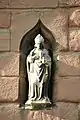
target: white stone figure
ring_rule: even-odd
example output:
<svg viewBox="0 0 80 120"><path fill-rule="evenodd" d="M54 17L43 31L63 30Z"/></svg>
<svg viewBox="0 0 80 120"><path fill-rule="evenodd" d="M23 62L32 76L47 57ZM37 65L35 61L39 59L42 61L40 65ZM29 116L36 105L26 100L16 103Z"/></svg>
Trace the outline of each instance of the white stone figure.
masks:
<svg viewBox="0 0 80 120"><path fill-rule="evenodd" d="M48 95L49 79L50 81L51 71L51 57L50 57L48 52L45 48L44 50L44 41L43 37L39 34L38 34L35 39L34 41L35 41L34 49L31 51L27 58L26 65L27 63L27 69L29 84L29 91L27 105L28 103L37 102L50 102Z"/></svg>

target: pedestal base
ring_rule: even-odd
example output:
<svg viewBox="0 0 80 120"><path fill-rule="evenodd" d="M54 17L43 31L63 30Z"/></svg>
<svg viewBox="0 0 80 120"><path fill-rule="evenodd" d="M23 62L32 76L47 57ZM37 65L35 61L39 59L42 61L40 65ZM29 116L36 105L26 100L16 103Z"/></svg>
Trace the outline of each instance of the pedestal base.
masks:
<svg viewBox="0 0 80 120"><path fill-rule="evenodd" d="M52 104L51 103L49 100L47 100L43 99L45 100L40 100L32 101L28 100L25 104L25 109L33 109L31 110L38 109L42 109L46 108L51 107Z"/></svg>

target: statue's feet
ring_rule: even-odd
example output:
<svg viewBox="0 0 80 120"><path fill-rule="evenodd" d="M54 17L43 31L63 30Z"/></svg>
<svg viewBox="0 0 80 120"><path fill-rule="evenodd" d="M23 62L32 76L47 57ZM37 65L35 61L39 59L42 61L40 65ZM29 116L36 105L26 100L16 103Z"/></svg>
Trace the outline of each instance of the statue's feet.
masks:
<svg viewBox="0 0 80 120"><path fill-rule="evenodd" d="M32 101L33 100L29 100L24 104L27 105L31 105Z"/></svg>
<svg viewBox="0 0 80 120"><path fill-rule="evenodd" d="M49 98L48 97L44 97L43 101L42 99L43 103L51 103Z"/></svg>
<svg viewBox="0 0 80 120"><path fill-rule="evenodd" d="M30 100L32 101L36 101L36 97L32 98Z"/></svg>
<svg viewBox="0 0 80 120"><path fill-rule="evenodd" d="M39 98L35 99L38 101L42 99L40 96Z"/></svg>

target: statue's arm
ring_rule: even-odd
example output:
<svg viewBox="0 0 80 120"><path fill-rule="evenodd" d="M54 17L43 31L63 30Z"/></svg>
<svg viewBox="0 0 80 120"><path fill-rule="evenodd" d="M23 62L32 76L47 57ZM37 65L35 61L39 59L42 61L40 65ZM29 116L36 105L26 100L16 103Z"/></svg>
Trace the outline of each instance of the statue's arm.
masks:
<svg viewBox="0 0 80 120"><path fill-rule="evenodd" d="M32 69L35 58L34 52L34 48L27 57L27 62L26 60L27 64L26 62L27 66L27 72L30 73Z"/></svg>
<svg viewBox="0 0 80 120"><path fill-rule="evenodd" d="M46 64L51 63L51 58L48 51L45 49L44 50L44 59Z"/></svg>
<svg viewBox="0 0 80 120"><path fill-rule="evenodd" d="M30 66L29 60L29 56L28 56L26 62L27 66L27 70L28 74L30 70L29 64Z"/></svg>

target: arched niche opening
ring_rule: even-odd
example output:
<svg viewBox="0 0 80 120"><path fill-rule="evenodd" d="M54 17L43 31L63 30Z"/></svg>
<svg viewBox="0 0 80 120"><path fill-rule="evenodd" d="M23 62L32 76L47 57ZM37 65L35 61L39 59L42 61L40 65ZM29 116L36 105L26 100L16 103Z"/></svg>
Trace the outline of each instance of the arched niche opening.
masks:
<svg viewBox="0 0 80 120"><path fill-rule="evenodd" d="M54 65L56 65L54 60L53 57L53 53L55 48L55 44L56 42L54 37L49 29L45 26L44 25L41 21L42 20L38 20L37 24L28 32L24 35L21 41L20 46L20 51L19 66L19 78L20 76L19 83L19 98L20 106L24 105L25 103L28 99L28 90L29 86L28 77L27 70L26 59L31 50L34 48L34 38L38 35L36 34L41 34L43 36L44 40L44 46L49 52L49 54L51 58L51 75L49 87L49 97L52 103L53 101L54 103L53 97L54 91L53 86L54 88L54 82L55 70L56 66Z"/></svg>

